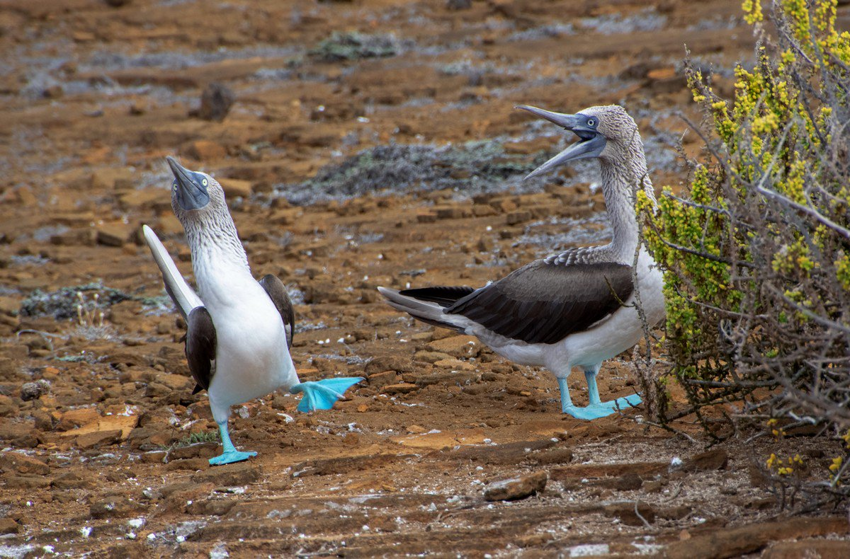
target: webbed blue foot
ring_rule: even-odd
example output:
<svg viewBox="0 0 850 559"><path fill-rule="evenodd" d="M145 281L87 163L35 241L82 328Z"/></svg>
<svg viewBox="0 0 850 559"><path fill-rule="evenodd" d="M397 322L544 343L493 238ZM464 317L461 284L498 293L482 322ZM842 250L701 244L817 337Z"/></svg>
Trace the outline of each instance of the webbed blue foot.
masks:
<svg viewBox="0 0 850 559"><path fill-rule="evenodd" d="M633 394L625 397L618 398L614 400L600 403L601 405L609 407L612 409L616 409L625 410L638 405L642 402L642 400L639 394Z"/></svg>
<svg viewBox="0 0 850 559"><path fill-rule="evenodd" d="M639 395L635 394L629 396L606 402L591 404L586 407L582 408L570 405L563 408L563 412L581 420L592 420L608 416L618 411L627 409L640 403L641 399Z"/></svg>
<svg viewBox="0 0 850 559"><path fill-rule="evenodd" d="M218 423L220 431L222 443L222 454L218 456L209 459L210 465L223 465L247 460L257 455L257 453L252 451L241 452L236 450L230 438L227 425L227 420Z"/></svg>
<svg viewBox="0 0 850 559"><path fill-rule="evenodd" d="M256 456L258 452L250 451L245 451L247 452L233 450L228 452L226 451L220 455L209 459L210 465L223 465L247 460L252 457Z"/></svg>
<svg viewBox="0 0 850 559"><path fill-rule="evenodd" d="M345 391L351 386L365 380L361 377L342 377L301 383L295 385L290 388L290 392L295 394L303 391L303 396L297 408L298 411L304 412L308 412L319 409L325 410L331 409L336 401L344 397Z"/></svg>

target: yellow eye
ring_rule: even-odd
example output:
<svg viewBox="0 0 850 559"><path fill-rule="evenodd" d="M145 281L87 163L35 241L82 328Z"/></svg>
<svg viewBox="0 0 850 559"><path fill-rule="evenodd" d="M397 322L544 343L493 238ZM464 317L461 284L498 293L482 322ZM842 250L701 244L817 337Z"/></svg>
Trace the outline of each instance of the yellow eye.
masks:
<svg viewBox="0 0 850 559"><path fill-rule="evenodd" d="M207 179L203 179L202 183L204 187L208 185L208 183Z"/></svg>
<svg viewBox="0 0 850 559"><path fill-rule="evenodd" d="M172 186L172 188L175 192L176 191L178 186L177 183L178 182L174 182Z"/></svg>

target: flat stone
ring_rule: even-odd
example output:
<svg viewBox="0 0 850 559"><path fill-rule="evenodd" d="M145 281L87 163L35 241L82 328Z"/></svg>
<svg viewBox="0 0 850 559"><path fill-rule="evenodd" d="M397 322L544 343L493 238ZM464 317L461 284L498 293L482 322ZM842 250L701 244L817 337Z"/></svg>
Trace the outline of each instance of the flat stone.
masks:
<svg viewBox="0 0 850 559"><path fill-rule="evenodd" d="M544 471L520 477L503 480L491 483L484 493L484 498L488 501L508 501L524 499L538 493L542 492L545 488L548 478L548 474Z"/></svg>
<svg viewBox="0 0 850 559"><path fill-rule="evenodd" d="M133 180L132 172L126 168L105 168L96 170L92 174L90 180L91 187L94 189L106 189L110 190L114 189L117 181L122 180Z"/></svg>
<svg viewBox="0 0 850 559"><path fill-rule="evenodd" d="M534 441L522 441L495 445L477 446L469 446L431 454L430 457L440 460L447 460L465 462L469 461L492 465L515 465L528 460L536 460L548 449L557 444L550 439Z"/></svg>
<svg viewBox="0 0 850 559"><path fill-rule="evenodd" d="M835 516L816 518L797 518L785 521L754 524L737 528L723 528L713 533L692 537L686 540L670 544L666 550L666 556L670 559L709 559L719 557L737 557L757 552L773 541L815 537L836 534L846 535L848 531L848 524L846 516Z"/></svg>
<svg viewBox="0 0 850 559"><path fill-rule="evenodd" d="M467 358L472 357L476 357L480 351L480 343L477 338L473 336L462 335L460 336L454 336L430 342L426 348L430 351L444 353L457 358L463 357Z"/></svg>
<svg viewBox="0 0 850 559"><path fill-rule="evenodd" d="M178 447L171 450L168 456L169 460L186 460L196 458L211 458L215 456L220 449L219 443L211 442L199 443Z"/></svg>
<svg viewBox="0 0 850 559"><path fill-rule="evenodd" d="M105 224L98 227L96 240L98 244L106 246L117 247L121 247L130 242L135 232L134 226L122 224Z"/></svg>
<svg viewBox="0 0 850 559"><path fill-rule="evenodd" d="M227 199L231 200L238 197L247 198L252 194L253 186L252 182L244 180L222 178L218 180L224 191Z"/></svg>
<svg viewBox="0 0 850 559"><path fill-rule="evenodd" d="M532 215L530 211L515 211L507 214L506 219L506 224L509 226L515 225L529 221L532 219Z"/></svg>
<svg viewBox="0 0 850 559"><path fill-rule="evenodd" d="M792 559L807 558L830 559L845 559L850 557L850 541L843 540L803 540L805 541L787 542L780 542L766 550L761 557L763 559Z"/></svg>
<svg viewBox="0 0 850 559"><path fill-rule="evenodd" d="M206 162L218 160L224 158L227 154L225 147L215 142L207 140L197 140L189 144L184 151L186 155L197 161L201 161Z"/></svg>
<svg viewBox="0 0 850 559"><path fill-rule="evenodd" d="M209 458L193 458L191 459L171 461L170 460L165 469L169 471L183 470L200 471L210 469Z"/></svg>
<svg viewBox="0 0 850 559"><path fill-rule="evenodd" d="M0 518L0 535L18 534L20 527L17 522L11 518L7 517L2 517L4 518Z"/></svg>
<svg viewBox="0 0 850 559"><path fill-rule="evenodd" d="M687 472L704 471L712 471L726 469L728 462L728 455L726 451L722 449L714 449L696 455L690 458L685 460L682 466L682 470Z"/></svg>
<svg viewBox="0 0 850 559"><path fill-rule="evenodd" d="M382 392L388 394L404 394L412 392L420 388L415 384L407 383L399 383L397 384L392 384L384 386L381 389Z"/></svg>
<svg viewBox="0 0 850 559"><path fill-rule="evenodd" d="M603 508L603 512L606 516L618 518L624 524L631 526L645 526L645 522L651 524L655 522L656 517L656 513L652 506L647 503L640 502L639 505L632 501L626 501L606 504Z"/></svg>
<svg viewBox="0 0 850 559"><path fill-rule="evenodd" d="M122 430L109 430L107 431L96 431L79 435L75 440L76 446L81 449L86 449L102 447L120 443L122 439Z"/></svg>
<svg viewBox="0 0 850 559"><path fill-rule="evenodd" d="M469 371L473 371L477 368L473 364L455 359L451 358L449 359L444 359L434 362L435 366L445 369L458 370Z"/></svg>
<svg viewBox="0 0 850 559"><path fill-rule="evenodd" d="M51 484L51 479L45 476L6 476L6 488L11 489L36 489L49 487Z"/></svg>
<svg viewBox="0 0 850 559"><path fill-rule="evenodd" d="M13 471L19 474L28 475L46 475L50 473L50 469L48 465L37 459L18 452L9 451L0 454L0 470L7 472Z"/></svg>
<svg viewBox="0 0 850 559"><path fill-rule="evenodd" d="M253 464L249 461L210 468L209 470L198 472L192 476L192 481L199 483L212 483L218 486L237 486L246 485L258 481L261 476L261 471L260 467Z"/></svg>
<svg viewBox="0 0 850 559"><path fill-rule="evenodd" d="M142 504L125 496L109 496L102 499L94 501L90 506L90 514L94 519L109 518L119 518L126 517L144 510L145 508Z"/></svg>
<svg viewBox="0 0 850 559"><path fill-rule="evenodd" d="M439 361L447 360L452 358L449 354L440 352L428 351L419 351L414 354L414 360L429 363L435 363ZM431 337L430 335L427 341L431 342Z"/></svg>
<svg viewBox="0 0 850 559"><path fill-rule="evenodd" d="M234 499L210 499L206 500L195 501L187 507L187 513L194 515L200 515L223 516L230 512L238 501Z"/></svg>
<svg viewBox="0 0 850 559"><path fill-rule="evenodd" d="M65 490L69 489L88 488L92 487L95 484L73 472L68 472L59 476L52 481L51 486L58 489Z"/></svg>
<svg viewBox="0 0 850 559"><path fill-rule="evenodd" d="M376 388L380 388L397 383L398 379L398 374L394 371L385 371L380 373L376 373L368 376L368 381L369 385Z"/></svg>
<svg viewBox="0 0 850 559"><path fill-rule="evenodd" d="M629 473L635 473L640 476L650 476L661 472L665 472L669 466L669 462L636 462L632 463L602 464L577 464L551 470L550 474L553 480L567 480L577 478L609 477L622 476Z"/></svg>
<svg viewBox="0 0 850 559"><path fill-rule="evenodd" d="M366 471L379 468L401 460L404 456L389 454L373 454L373 455L311 460L299 463L292 467L292 477L301 477L346 474L352 472Z"/></svg>
<svg viewBox="0 0 850 559"><path fill-rule="evenodd" d="M398 373L410 372L414 372L414 367L409 357L405 358L400 356L382 356L374 359L367 364L364 371L367 376L376 373L387 371L394 371Z"/></svg>
<svg viewBox="0 0 850 559"><path fill-rule="evenodd" d="M147 188L139 190L132 190L122 193L119 198L119 204L122 209L126 210L148 208L167 204L170 205L170 197L166 191L156 188Z"/></svg>
<svg viewBox="0 0 850 559"><path fill-rule="evenodd" d="M569 449L563 448L558 448L541 452L533 455L532 459L539 465L562 464L571 462L573 458L573 453Z"/></svg>

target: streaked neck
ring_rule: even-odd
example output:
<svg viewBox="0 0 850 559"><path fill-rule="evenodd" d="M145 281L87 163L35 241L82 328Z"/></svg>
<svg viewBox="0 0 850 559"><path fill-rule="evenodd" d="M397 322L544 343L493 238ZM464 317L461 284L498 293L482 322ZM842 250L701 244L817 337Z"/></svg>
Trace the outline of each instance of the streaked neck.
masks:
<svg viewBox="0 0 850 559"><path fill-rule="evenodd" d="M601 161L602 188L608 216L613 232L610 248L619 262L630 265L633 263L635 253L639 240L639 234L635 206L637 190L642 189L652 194L652 185L648 176L642 146L638 145L637 153L630 153L632 161L620 165L609 161Z"/></svg>

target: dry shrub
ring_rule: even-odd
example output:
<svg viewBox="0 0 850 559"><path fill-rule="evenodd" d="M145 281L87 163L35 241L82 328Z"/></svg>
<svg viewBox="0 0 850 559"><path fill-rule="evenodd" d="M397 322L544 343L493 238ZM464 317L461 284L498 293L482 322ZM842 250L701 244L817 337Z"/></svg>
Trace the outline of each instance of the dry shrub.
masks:
<svg viewBox="0 0 850 559"><path fill-rule="evenodd" d="M772 13L776 36L767 37L758 0L746 0L743 7L760 38L755 69L736 68L735 100L728 102L715 95L708 77L688 65L688 77L696 102L704 108L705 120L695 128L706 142L705 160L693 163L689 191L679 196L666 189L655 211L645 198L639 200L647 244L664 270L667 307L665 349L672 363L668 376L656 382L662 393L668 380L675 379L685 391L689 405L675 409L661 397L658 413L662 423L694 413L716 441L736 432L743 419L768 426L777 437L804 428L836 439L850 427L850 93L850 34L835 31L836 0L776 0ZM846 441L840 441L842 449L818 484L830 496L844 497L841 481L848 481ZM802 459L773 457L766 466L776 476L792 479Z"/></svg>

